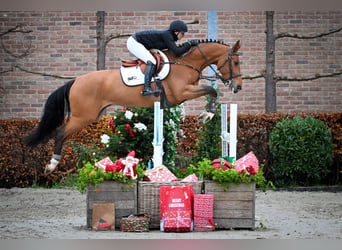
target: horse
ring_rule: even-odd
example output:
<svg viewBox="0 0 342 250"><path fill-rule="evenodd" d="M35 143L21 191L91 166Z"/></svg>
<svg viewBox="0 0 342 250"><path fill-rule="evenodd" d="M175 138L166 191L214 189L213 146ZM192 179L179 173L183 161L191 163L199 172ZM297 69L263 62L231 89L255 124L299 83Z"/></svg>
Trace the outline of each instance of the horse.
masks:
<svg viewBox="0 0 342 250"><path fill-rule="evenodd" d="M62 157L62 150L64 141L73 134L92 123L97 122L104 109L112 105L131 107L153 107L155 101L161 101L164 107L171 107L192 99L206 95L210 96L209 106L207 114L211 117L217 112L216 104L217 92L212 86L199 84L200 79L205 79L201 72L207 67L211 67L215 74L214 78L219 79L235 93L242 89L242 77L240 71L240 64L238 51L241 47L240 40L231 46L221 41L203 40L196 45L191 47L189 51L178 57L168 50L163 51L169 60L170 73L161 81L156 78L151 87L156 89L159 81L160 95L142 96L143 83L136 86L128 86L124 84L119 69L101 70L92 72L76 77L57 89L47 98L42 116L37 128L23 140L26 145L33 147L54 137L55 141L54 152L50 161L45 167L45 175L52 173L55 169ZM216 69L211 65L217 65Z"/></svg>

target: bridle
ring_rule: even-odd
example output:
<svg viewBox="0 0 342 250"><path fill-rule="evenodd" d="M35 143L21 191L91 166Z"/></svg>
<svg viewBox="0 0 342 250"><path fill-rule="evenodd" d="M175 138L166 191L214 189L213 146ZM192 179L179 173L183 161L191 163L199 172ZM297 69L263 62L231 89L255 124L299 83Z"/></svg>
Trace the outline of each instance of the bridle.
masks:
<svg viewBox="0 0 342 250"><path fill-rule="evenodd" d="M236 78L242 75L243 74L240 74L232 75L232 56L235 55L240 55L237 53L233 53L231 47L229 47L229 50L228 55L225 61L215 71L215 69L204 54L198 45L196 45L193 49L184 54L183 55L180 59L182 60L185 56L197 48L205 61L207 66L214 72L215 76L204 76L202 75L202 71L191 65L182 63L182 62L174 60L174 62L169 62L172 64L178 64L186 66L191 68L197 71L199 74L198 80L203 79L209 80L214 79L220 79L223 83L225 86L229 86L229 87L232 91L232 92L236 93L239 89L234 82L234 78ZM230 74L228 78L225 80L219 72L220 69L223 68L226 63L228 63L229 67Z"/></svg>
<svg viewBox="0 0 342 250"><path fill-rule="evenodd" d="M232 56L235 55L240 55L237 53L233 53L231 47L229 47L229 51L228 56L221 66L218 67L216 71L215 69L203 53L199 46L196 46L202 56L206 62L207 66L211 68L211 70L215 73L216 79L220 79L223 83L225 86L229 86L230 89L234 92L235 92L236 85L233 80L233 79L238 77L242 75L243 74L238 74L232 75ZM228 78L226 79L225 80L219 72L218 72L227 62L229 66L229 72L230 74Z"/></svg>

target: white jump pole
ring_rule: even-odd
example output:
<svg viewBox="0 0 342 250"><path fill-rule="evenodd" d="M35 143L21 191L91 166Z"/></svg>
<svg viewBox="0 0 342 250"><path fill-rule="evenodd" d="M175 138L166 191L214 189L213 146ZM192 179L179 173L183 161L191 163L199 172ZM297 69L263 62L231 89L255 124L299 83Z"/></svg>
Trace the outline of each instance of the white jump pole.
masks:
<svg viewBox="0 0 342 250"><path fill-rule="evenodd" d="M229 157L233 157L236 158L237 133L237 104L230 104L230 129L228 134L227 129L227 104L222 104L221 107L221 128L222 150L222 157L226 157L228 154L228 149L227 151L228 144L229 142Z"/></svg>
<svg viewBox="0 0 342 250"><path fill-rule="evenodd" d="M153 145L154 149L153 160L153 167L157 167L163 164L163 143L164 139L163 134L163 109L160 109L160 102L155 102L154 105L154 134Z"/></svg>
<svg viewBox="0 0 342 250"><path fill-rule="evenodd" d="M230 137L229 133L227 131L227 104L221 104L221 133L222 157L227 157L228 155L228 144Z"/></svg>

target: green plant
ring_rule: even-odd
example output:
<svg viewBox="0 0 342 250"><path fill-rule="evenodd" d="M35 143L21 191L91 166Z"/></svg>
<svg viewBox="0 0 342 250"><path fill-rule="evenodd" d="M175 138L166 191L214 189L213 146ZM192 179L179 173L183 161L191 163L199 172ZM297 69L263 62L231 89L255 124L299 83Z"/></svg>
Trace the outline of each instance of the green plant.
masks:
<svg viewBox="0 0 342 250"><path fill-rule="evenodd" d="M114 113L112 119L108 124L112 129L112 134L109 134L109 139L107 145L103 150L106 155L112 156L118 158L126 157L126 156L130 151L134 150L137 158L141 158L145 161L148 161L152 155L153 149L152 141L153 139L153 108L124 108Z"/></svg>
<svg viewBox="0 0 342 250"><path fill-rule="evenodd" d="M196 146L197 152L195 159L195 161L199 161L199 160L204 158L213 159L218 158L221 154L221 136L220 138L221 132L221 106L219 103L217 106L218 109L217 112L211 120L201 125L200 134L200 138L199 138Z"/></svg>
<svg viewBox="0 0 342 250"><path fill-rule="evenodd" d="M247 174L242 174L236 171L232 168L224 171L215 167L211 166L211 160L205 158L195 164L191 164L186 168L175 171L175 175L179 178L183 178L191 174L195 174L200 179L207 180L211 180L215 181L218 185L222 186L224 190L228 189L230 184L234 184L247 183L255 182L259 188L265 188L269 187L274 188L273 183L271 182L267 182L263 175L262 166L261 164L258 174L252 175Z"/></svg>
<svg viewBox="0 0 342 250"><path fill-rule="evenodd" d="M147 163L152 157L153 153L154 121L154 113L153 108L122 108L124 109L115 111L111 120L110 118L105 126L109 128L109 132L99 135L102 138L101 141L95 139L93 143L83 144L78 143L74 144L75 151L78 155L78 163L84 164L87 162L95 163L94 162L107 156L113 159L116 159L126 157L129 152L134 150L136 157L141 159ZM163 164L170 168L174 168L174 162L176 154L176 144L178 133L179 134L181 107L176 107L164 110L164 141L163 148L165 153L163 159Z"/></svg>
<svg viewBox="0 0 342 250"><path fill-rule="evenodd" d="M259 225L256 229L256 231L260 231L267 230L267 227L261 222L259 222Z"/></svg>
<svg viewBox="0 0 342 250"><path fill-rule="evenodd" d="M78 170L79 175L75 182L75 186L76 186L78 191L82 193L86 191L88 184L96 186L105 181L115 181L125 183L129 187L136 185L136 181L124 175L119 172L108 172L102 169L96 167L88 161L84 166ZM146 167L143 163L139 163L136 168L137 174L137 180L142 180Z"/></svg>
<svg viewBox="0 0 342 250"><path fill-rule="evenodd" d="M310 116L303 118L299 116L294 116L293 119L287 118L281 120L275 127L270 135L269 146L274 159L274 163L272 168L275 180L275 184L280 186L293 185L308 185L317 184L326 176L329 171L330 164L332 163L332 148L333 150L332 136L329 127L321 121Z"/></svg>

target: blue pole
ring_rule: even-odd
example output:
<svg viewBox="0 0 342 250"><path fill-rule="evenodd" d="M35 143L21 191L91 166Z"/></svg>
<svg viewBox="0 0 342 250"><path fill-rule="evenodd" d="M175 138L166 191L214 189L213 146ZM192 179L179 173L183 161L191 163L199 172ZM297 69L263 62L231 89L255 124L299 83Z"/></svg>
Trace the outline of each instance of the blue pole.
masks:
<svg viewBox="0 0 342 250"><path fill-rule="evenodd" d="M207 35L209 39L217 40L218 39L217 30L217 11L208 11L208 33ZM215 74L213 70L210 68L208 68L208 73L209 75L213 75ZM216 80L212 82L215 89L217 88L217 80ZM217 69L216 65L212 65L215 70Z"/></svg>

